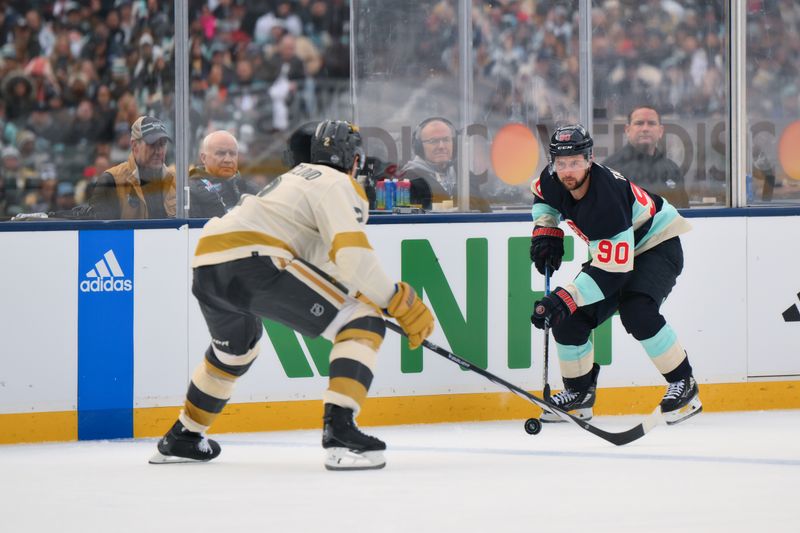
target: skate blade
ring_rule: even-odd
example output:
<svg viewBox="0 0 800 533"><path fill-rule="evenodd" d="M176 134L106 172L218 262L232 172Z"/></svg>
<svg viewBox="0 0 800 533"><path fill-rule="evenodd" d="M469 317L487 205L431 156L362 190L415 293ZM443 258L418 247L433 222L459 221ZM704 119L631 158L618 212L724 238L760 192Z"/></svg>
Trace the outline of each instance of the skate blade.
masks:
<svg viewBox="0 0 800 533"><path fill-rule="evenodd" d="M325 468L332 471L345 470L360 470L381 469L386 465L383 451L370 451L358 453L342 447L327 448L327 456L325 462Z"/></svg>
<svg viewBox="0 0 800 533"><path fill-rule="evenodd" d="M190 463L200 463L207 462L211 459L195 459L187 458L176 456L172 456L164 455L158 451L148 460L149 464L167 464Z"/></svg>
<svg viewBox="0 0 800 533"><path fill-rule="evenodd" d="M593 412L592 408L582 408L567 412L578 419L587 421L591 420L593 416ZM540 421L544 423L556 423L567 422L556 414L548 411L543 411Z"/></svg>
<svg viewBox="0 0 800 533"><path fill-rule="evenodd" d="M691 401L681 408L667 413L663 413L663 415L667 425L674 425L684 421L693 416L702 412L702 404L697 396L691 400Z"/></svg>

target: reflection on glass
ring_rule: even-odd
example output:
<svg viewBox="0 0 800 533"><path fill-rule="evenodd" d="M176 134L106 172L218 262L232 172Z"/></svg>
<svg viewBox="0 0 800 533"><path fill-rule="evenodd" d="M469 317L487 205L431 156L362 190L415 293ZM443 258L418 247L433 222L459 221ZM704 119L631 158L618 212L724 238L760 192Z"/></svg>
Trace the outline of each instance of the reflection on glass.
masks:
<svg viewBox="0 0 800 533"><path fill-rule="evenodd" d="M746 63L748 142L748 154L746 182L747 205L800 203L800 162L798 158L800 142L800 75L797 66L797 60L800 47L797 37L800 31L800 6L795 2L749 2L746 23L747 38Z"/></svg>
<svg viewBox="0 0 800 533"><path fill-rule="evenodd" d="M699 4L693 1L629 3L611 0L593 2L592 28L595 158L618 171L639 185L665 198L677 207L704 205L725 206L730 196L727 166L727 124L725 116L728 99L724 74L728 64L728 55L723 45L726 29L725 1L716 0Z"/></svg>
<svg viewBox="0 0 800 533"><path fill-rule="evenodd" d="M547 144L556 125L578 121L579 112L578 1L553 3L534 3L529 10L518 4L484 3L483 8L473 11L475 34L473 52L476 59L473 69L476 121L485 128L484 152L477 155L475 165L485 169L486 183L483 188L494 210L517 209L529 210L534 198L529 188L531 179L537 177L547 162Z"/></svg>
<svg viewBox="0 0 800 533"><path fill-rule="evenodd" d="M352 107L350 103L349 8L346 2L330 2L315 0L306 2L272 1L220 2L212 9L206 0L189 0L190 146L186 147L190 164L188 183L191 192L188 213L189 217L206 218L222 214L234 206L242 194L256 192L286 169L282 157L289 135L302 124L327 118L352 119ZM236 150L235 172L210 163L220 138Z"/></svg>
<svg viewBox="0 0 800 533"><path fill-rule="evenodd" d="M514 2L417 0L412 3L363 1L188 0L189 144L167 144L163 164L174 172L175 149L185 150L192 169L188 181L210 174L201 156L204 139L213 132L228 131L236 143L239 190L258 190L286 168L281 159L289 134L302 124L323 119L358 119L369 157L363 179L374 205L376 183L403 191L402 206L447 210L458 205L459 184L469 184L471 211L528 209L533 199L528 185L547 163L547 144L555 125L579 120L579 2ZM93 208L98 183L115 183L109 169L128 163L136 148L130 129L141 115L160 120L171 138L175 136L175 43L173 2L66 2L47 0L30 4L9 1L3 17L4 44L0 48L0 220L21 214L46 213L52 218L174 217L169 184L162 208L141 210L130 205L148 200L134 192L105 188L120 204L115 210ZM594 156L680 207L727 205L731 199L727 116L728 1L591 1L592 84ZM789 0L746 3L747 187L749 205L800 202L800 79L797 68L800 4ZM469 5L471 41L460 42L461 5ZM194 204L189 216L207 217ZM351 78L351 22L354 36ZM226 207L236 195L224 194ZM212 176L222 184L230 177Z"/></svg>

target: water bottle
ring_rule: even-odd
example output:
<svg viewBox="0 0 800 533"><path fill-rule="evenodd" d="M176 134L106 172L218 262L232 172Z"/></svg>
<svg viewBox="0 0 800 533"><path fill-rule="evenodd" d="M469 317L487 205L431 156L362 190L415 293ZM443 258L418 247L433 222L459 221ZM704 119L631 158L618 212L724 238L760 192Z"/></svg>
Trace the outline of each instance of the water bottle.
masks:
<svg viewBox="0 0 800 533"><path fill-rule="evenodd" d="M381 180L376 183L376 209L381 210L386 209L386 193L385 180Z"/></svg>
<svg viewBox="0 0 800 533"><path fill-rule="evenodd" d="M410 180L404 179L399 182L398 186L399 194L398 205L403 206L410 206Z"/></svg>
<svg viewBox="0 0 800 533"><path fill-rule="evenodd" d="M385 209L390 211L393 209L395 202L395 198L396 184L394 180L385 180Z"/></svg>

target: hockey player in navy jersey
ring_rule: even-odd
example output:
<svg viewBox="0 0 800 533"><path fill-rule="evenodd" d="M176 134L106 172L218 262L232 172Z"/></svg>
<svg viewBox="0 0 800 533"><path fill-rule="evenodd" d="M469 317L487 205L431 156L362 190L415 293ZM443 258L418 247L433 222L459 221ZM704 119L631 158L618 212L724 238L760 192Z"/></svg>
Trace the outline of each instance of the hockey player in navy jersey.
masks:
<svg viewBox="0 0 800 533"><path fill-rule="evenodd" d="M583 126L577 124L556 128L549 146L549 164L531 186L534 196L532 215L534 226L530 252L532 261L540 273L557 270L562 262L564 233L558 226L562 220L588 244L591 258L569 285L557 288L534 305L531 321L539 330L550 325L556 344L564 388L550 399L552 404L583 419L591 419L600 367L595 362L590 332L618 311L625 330L638 340L669 386L659 405L668 424L675 424L701 411L702 407L689 359L675 333L660 312L660 307L672 289L683 267L683 253L679 235L691 229L688 223L666 200L639 187L617 172L594 162L592 155L593 140ZM541 421L552 422L561 420L552 413L544 413Z"/></svg>
<svg viewBox="0 0 800 533"><path fill-rule="evenodd" d="M434 317L409 284L389 280L363 230L369 215L367 195L353 178L365 159L359 128L345 121L323 121L308 135L290 141L291 152L304 152L310 146L310 158L291 156L296 166L268 184L256 195L245 195L239 204L221 218L212 218L204 227L193 258L193 290L212 337L203 362L195 369L179 418L159 442L151 463L207 461L219 456L221 446L204 435L231 397L236 381L245 374L258 355L263 317L277 321L309 337L322 336L332 342L328 387L323 396L323 447L326 451L325 467L332 470L381 468L385 465L383 440L362 433L354 423L371 384L379 350L386 330L382 312L396 319L406 334L413 350L434 330Z"/></svg>

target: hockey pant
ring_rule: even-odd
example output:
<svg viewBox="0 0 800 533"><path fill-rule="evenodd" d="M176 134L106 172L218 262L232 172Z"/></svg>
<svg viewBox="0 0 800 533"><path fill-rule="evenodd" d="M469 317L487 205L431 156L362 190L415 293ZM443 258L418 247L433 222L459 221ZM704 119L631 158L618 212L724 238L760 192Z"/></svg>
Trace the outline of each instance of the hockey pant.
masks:
<svg viewBox="0 0 800 533"><path fill-rule="evenodd" d="M552 331L556 344L560 367L565 386L571 389L582 390L591 385L591 371L594 360L594 349L590 337L591 332L618 311L623 325L627 332L639 341L655 366L669 383L692 375L692 370L688 358L674 331L660 312L660 306L671 291L683 267L683 254L679 238L675 237L635 257L635 268L626 284L618 293L597 303L581 307L572 315L554 327Z"/></svg>
<svg viewBox="0 0 800 533"><path fill-rule="evenodd" d="M310 338L323 337L334 342L330 355L329 386L323 397L324 401L352 409L358 413L371 384L379 347L386 331L383 320L375 308L348 295L347 290L326 274L307 262L297 259L291 261L263 256L253 257L194 269L192 290L197 299L212 338L203 362L194 370L180 419L189 430L201 432L207 430L231 397L236 380L246 373L258 355L263 319L268 319L282 324Z"/></svg>

